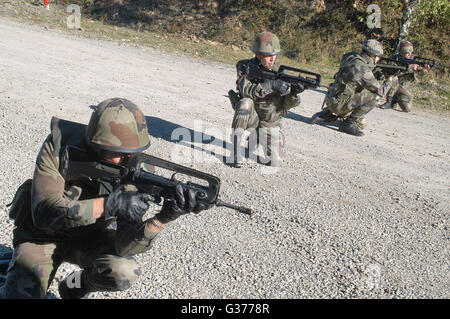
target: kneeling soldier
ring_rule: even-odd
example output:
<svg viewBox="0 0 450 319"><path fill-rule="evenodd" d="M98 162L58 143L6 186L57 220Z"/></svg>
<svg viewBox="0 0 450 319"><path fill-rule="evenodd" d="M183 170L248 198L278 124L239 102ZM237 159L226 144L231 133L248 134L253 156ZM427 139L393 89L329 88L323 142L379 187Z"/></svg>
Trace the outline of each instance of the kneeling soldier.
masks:
<svg viewBox="0 0 450 319"><path fill-rule="evenodd" d="M369 40L364 43L361 53L351 52L346 54L342 57L339 70L334 76L335 81L330 86L325 98L326 107L322 111L314 114L310 122L315 125L318 121L329 122L334 122L340 118L343 120L339 127L340 131L357 136L364 136L363 130L365 126L363 120L366 114L376 107L379 99L385 95L391 87L393 76L380 85L372 72L379 59L383 54L383 47L377 40Z"/></svg>

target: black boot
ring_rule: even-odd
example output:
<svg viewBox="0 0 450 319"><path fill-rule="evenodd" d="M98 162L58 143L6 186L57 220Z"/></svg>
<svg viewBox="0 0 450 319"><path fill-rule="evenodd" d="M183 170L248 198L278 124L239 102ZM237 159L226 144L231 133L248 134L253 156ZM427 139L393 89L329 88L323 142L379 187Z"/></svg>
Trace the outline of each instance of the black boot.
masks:
<svg viewBox="0 0 450 319"><path fill-rule="evenodd" d="M321 111L313 115L310 122L311 124L315 124L318 122L323 122L332 123L338 120L338 116L335 115L326 108Z"/></svg>
<svg viewBox="0 0 450 319"><path fill-rule="evenodd" d="M362 136L364 135L363 131L358 128L357 123L356 123L358 119L350 116L343 121L339 127L339 130L348 134L356 136Z"/></svg>
<svg viewBox="0 0 450 319"><path fill-rule="evenodd" d="M385 103L378 106L379 108L384 109L388 109L393 108L393 97L387 97Z"/></svg>

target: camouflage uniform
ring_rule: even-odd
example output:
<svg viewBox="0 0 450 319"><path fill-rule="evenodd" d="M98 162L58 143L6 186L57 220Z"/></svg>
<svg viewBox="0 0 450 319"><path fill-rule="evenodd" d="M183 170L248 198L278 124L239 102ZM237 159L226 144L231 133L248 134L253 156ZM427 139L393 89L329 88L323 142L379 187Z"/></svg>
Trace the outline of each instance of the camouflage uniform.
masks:
<svg viewBox="0 0 450 319"><path fill-rule="evenodd" d="M313 124L319 119L334 117L330 113L337 115L334 119L343 118L344 120L340 126L341 131L360 136L364 134L359 129L347 131L346 125L354 125L361 128L359 124L366 114L376 107L378 102L379 98L384 96L390 88L391 84L387 81L380 85L372 71L376 67L369 54L382 55L382 49L381 44L373 40L369 40L364 44L362 53L351 52L346 54L342 57L339 70L334 76L335 81L330 86L325 98L326 107L324 111L315 114L312 119ZM374 43L377 48L381 48L381 51L369 50Z"/></svg>
<svg viewBox="0 0 450 319"><path fill-rule="evenodd" d="M51 122L51 132L44 142L37 157L31 190L23 193L23 198L15 198L12 209L20 202L26 203L20 207L18 214L24 217L15 219L16 226L13 235L14 254L9 266L4 292L6 298L44 298L61 262L67 262L79 265L83 270L77 274L86 292L99 291L117 291L129 288L140 273L138 265L131 256L147 251L151 246L159 232L152 233L147 230L147 222L135 225L118 223L114 230L111 224L112 220L93 217L93 203L95 198L107 195L104 187L96 182L66 183L61 173L61 159L66 145L72 145L86 149L93 143L103 143L112 149L125 145L135 149L144 149L150 146L145 119L141 111L131 101L116 98L105 101L99 104L91 119L90 128L104 108L108 106L118 114L126 109L136 119L135 124L131 115L128 119L110 117L109 124L110 135L88 130L86 125L53 118Z"/></svg>
<svg viewBox="0 0 450 319"><path fill-rule="evenodd" d="M276 92L267 92L262 83L253 83L245 76L246 65L251 64L255 64L262 68L265 68L257 57L251 59L239 61L236 66L237 70L237 79L236 83L239 94L239 100L231 104L235 112L232 123L232 127L235 135L239 135L246 130L254 131L257 136L258 140L262 145L271 165L278 166L281 160L279 152L283 142L281 130L281 119L287 114L288 110L300 104L300 96L290 93L282 96ZM260 54L275 55L280 54L278 38L271 33L267 32L263 32L256 37L252 52ZM277 71L280 65L276 62L271 70ZM265 45L269 48L267 49L258 49ZM240 138L234 142L240 144ZM254 147L257 145L249 145Z"/></svg>
<svg viewBox="0 0 450 319"><path fill-rule="evenodd" d="M393 104L398 103L401 109L405 112L410 112L412 105L412 96L408 89L410 84L417 81L417 74L425 75L428 71L421 66L416 70L410 70L401 72L397 75L398 79L394 80L392 84L392 87L387 94L386 99L386 103L380 106L380 108L391 108ZM413 53L413 48L412 44L408 41L403 41L400 46L400 54L396 54L391 58L395 59L399 57L403 57L405 53Z"/></svg>

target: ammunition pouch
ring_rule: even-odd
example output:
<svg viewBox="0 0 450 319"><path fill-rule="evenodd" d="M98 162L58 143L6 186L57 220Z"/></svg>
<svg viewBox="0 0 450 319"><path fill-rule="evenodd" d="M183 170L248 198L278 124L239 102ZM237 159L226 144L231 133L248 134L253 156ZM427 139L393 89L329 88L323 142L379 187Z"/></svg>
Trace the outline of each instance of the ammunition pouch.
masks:
<svg viewBox="0 0 450 319"><path fill-rule="evenodd" d="M31 199L32 183L32 179L28 179L18 188L11 203L6 206L11 208L9 208L9 218L13 219L16 227L22 227L32 222L31 209Z"/></svg>

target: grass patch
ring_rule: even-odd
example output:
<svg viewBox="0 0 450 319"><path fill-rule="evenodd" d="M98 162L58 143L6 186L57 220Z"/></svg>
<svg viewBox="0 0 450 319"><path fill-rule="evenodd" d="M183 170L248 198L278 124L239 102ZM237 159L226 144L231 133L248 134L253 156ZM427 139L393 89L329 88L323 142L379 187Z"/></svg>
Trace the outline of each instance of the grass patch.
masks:
<svg viewBox="0 0 450 319"><path fill-rule="evenodd" d="M185 32L183 24L174 23L172 28L163 32L155 26L151 27L136 20L136 16L144 20L142 11L133 12L133 22L127 23L109 21L105 15L89 16L82 11L81 22L81 28L77 30L67 28L67 17L71 14L66 12L66 4L53 5L50 11L45 10L37 0L35 4L22 0L5 1L0 4L0 16L5 16L13 18L25 23L38 25L76 36L118 42L122 44L154 48L172 54L183 55L188 57L234 65L238 60L250 58L254 55L249 49L249 44L253 39L253 35L245 31L239 23L243 19L250 19L249 15L240 16L238 12L230 16L225 24L216 28L210 28L194 34ZM285 54L279 56L279 63L301 68L321 74L324 86L330 84L333 80L333 76L337 72L341 54L353 50L359 51L360 39L348 38L350 33L343 33L334 40L330 31L339 19L349 18L344 11L340 11L341 18L318 15L316 20L324 25L323 29L317 29L314 24L302 31L290 31L292 22L287 15L282 26L294 44L282 49ZM414 107L444 111L450 111L449 84L448 74L441 75L431 72L428 76L420 78L420 82L412 85L411 91L414 97ZM240 44L233 40L233 35L246 41ZM199 36L211 34L212 40ZM149 20L153 19L146 13L145 19ZM171 17L175 9L166 14ZM295 45L299 45L301 49L296 51ZM334 43L330 46L327 41Z"/></svg>

